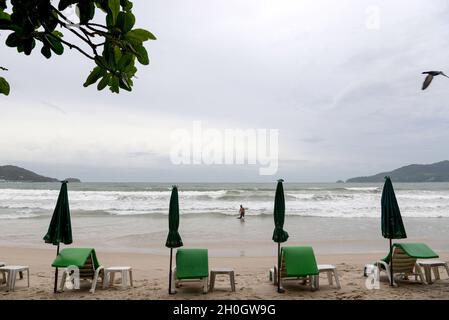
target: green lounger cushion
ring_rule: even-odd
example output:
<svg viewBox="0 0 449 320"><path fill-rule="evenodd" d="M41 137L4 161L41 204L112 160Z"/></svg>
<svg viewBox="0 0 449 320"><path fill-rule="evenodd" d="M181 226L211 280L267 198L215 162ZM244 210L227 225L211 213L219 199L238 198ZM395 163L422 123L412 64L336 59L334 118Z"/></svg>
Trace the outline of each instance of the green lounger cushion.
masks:
<svg viewBox="0 0 449 320"><path fill-rule="evenodd" d="M434 252L430 247L423 243L396 243L392 246L397 247L402 249L407 255L413 258L420 259L428 259L439 258L439 255ZM390 259L390 254L389 254L382 260L384 261L388 263L389 263Z"/></svg>
<svg viewBox="0 0 449 320"><path fill-rule="evenodd" d="M303 277L311 275L318 275L319 273L313 249L312 247L283 247L281 253L284 261L287 277Z"/></svg>
<svg viewBox="0 0 449 320"><path fill-rule="evenodd" d="M176 256L176 275L177 279L194 279L208 277L209 273L208 262L208 249L178 249Z"/></svg>
<svg viewBox="0 0 449 320"><path fill-rule="evenodd" d="M92 248L66 248L60 251L60 252L52 264L53 267L62 268L71 266L75 266L81 269L85 265L86 261L92 253L94 267L97 269L100 265L96 256L95 250Z"/></svg>

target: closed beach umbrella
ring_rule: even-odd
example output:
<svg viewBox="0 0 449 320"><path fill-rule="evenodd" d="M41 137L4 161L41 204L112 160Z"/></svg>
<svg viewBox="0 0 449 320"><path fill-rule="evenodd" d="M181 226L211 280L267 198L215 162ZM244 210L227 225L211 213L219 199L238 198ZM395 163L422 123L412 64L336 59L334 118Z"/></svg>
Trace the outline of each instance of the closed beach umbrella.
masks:
<svg viewBox="0 0 449 320"><path fill-rule="evenodd" d="M390 249L390 257L392 256L392 239L400 239L407 238L401 215L393 187L390 177L385 177L385 182L382 194L381 203L381 228L383 237L389 239ZM390 267L391 280L390 285L393 286L393 260L390 258Z"/></svg>
<svg viewBox="0 0 449 320"><path fill-rule="evenodd" d="M59 253L59 248L61 242L67 245L73 243L72 236L71 221L70 217L69 202L67 188L67 181L63 181L57 202L48 230L47 234L43 238L46 243L50 243L57 246L57 256ZM56 268L55 273L55 278L54 291L55 293L57 288L58 272L58 268Z"/></svg>
<svg viewBox="0 0 449 320"><path fill-rule="evenodd" d="M277 274L278 292L281 293L284 291L280 287L280 269L281 265L280 244L287 241L289 236L287 232L283 229L285 217L285 201L283 187L283 179L279 179L277 184L274 207L274 220L275 228L273 234L272 240L278 243L278 270Z"/></svg>
<svg viewBox="0 0 449 320"><path fill-rule="evenodd" d="M173 186L170 200L169 209L169 231L166 242L166 247L170 248L170 258L169 281L169 294L171 294L172 269L172 264L173 248L176 248L184 246L182 240L178 231L179 225L179 210L178 191L177 186Z"/></svg>

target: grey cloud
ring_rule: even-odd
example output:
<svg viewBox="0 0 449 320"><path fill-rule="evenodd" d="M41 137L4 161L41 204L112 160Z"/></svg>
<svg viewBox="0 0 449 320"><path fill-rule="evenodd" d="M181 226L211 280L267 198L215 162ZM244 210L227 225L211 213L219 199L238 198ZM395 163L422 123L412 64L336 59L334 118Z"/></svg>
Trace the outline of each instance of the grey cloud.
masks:
<svg viewBox="0 0 449 320"><path fill-rule="evenodd" d="M128 134L121 118L134 114L140 114L143 123L164 115L163 127L171 127L174 121L182 121L184 125L196 120L231 128L276 128L280 130L281 157L279 174L291 181L330 181L384 170L411 163L440 161L446 156L442 147L449 144L449 109L447 105L449 82L439 79L425 92L420 91L423 70L436 68L449 71L449 3L444 0L425 1L415 0L350 0L337 3L331 0L303 1L205 1L158 0L153 2L135 1L135 11L139 27L149 28L159 39L148 44L151 62L147 67L140 66L133 93L114 95L81 86L94 64L69 49L64 56L47 61L37 51L27 58L4 45L0 46L2 64L9 68L7 76L13 86L9 98L0 96L0 107L10 123L23 124L23 115L17 106L43 104L51 111L60 109L68 120L76 119L80 132L83 124L98 118L98 133L107 147L116 145L112 133L120 132L134 148L113 149L118 165L131 162L134 167L115 171L113 158L107 168L98 160L91 160L87 168L83 163L66 165L87 180L183 179L248 180L272 179L259 177L256 168L235 167L217 168L172 167L166 154L162 154L152 143L160 140L158 133L147 137L148 144L132 145L136 137ZM381 9L381 28L375 31L365 28L365 8L375 5ZM24 149L26 144L14 135L0 141L1 150ZM58 142L77 149L87 162L95 146L72 145L73 141L68 139ZM39 117L37 131L27 133L30 139L37 134L45 133L50 136L54 127ZM48 175L64 171L64 162L57 170L53 163L39 163ZM3 150L0 162L17 158ZM42 150L52 149L42 143ZM15 147L5 148L8 141ZM298 163L287 159L303 159Z"/></svg>

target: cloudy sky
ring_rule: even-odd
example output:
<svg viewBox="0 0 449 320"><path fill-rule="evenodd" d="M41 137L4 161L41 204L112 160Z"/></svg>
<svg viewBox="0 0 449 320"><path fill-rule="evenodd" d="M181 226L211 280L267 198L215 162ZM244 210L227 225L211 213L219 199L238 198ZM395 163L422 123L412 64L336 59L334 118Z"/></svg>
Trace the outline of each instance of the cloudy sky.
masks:
<svg viewBox="0 0 449 320"><path fill-rule="evenodd" d="M375 173L412 163L430 163L448 159L449 131L449 79L437 78L428 91L421 92L422 70L449 70L449 4L444 0L396 0L392 1L330 0L279 1L251 0L194 0L190 1L172 0L142 1L134 0L138 26L151 30L159 39L147 45L151 60L150 65L140 67L133 92L115 95L107 91L97 92L95 86L86 89L81 86L93 65L76 52L67 50L66 55L46 61L37 50L29 58L4 45L0 46L1 64L10 70L6 75L12 87L10 97L0 96L0 164L20 165L43 174L60 178L73 176L90 181L272 181L281 176L287 181L331 181ZM169 158L174 142L170 137L176 129L192 130L193 121L201 121L202 127L216 129L279 129L279 171L273 176L259 176L259 165L173 165ZM4 43L6 36L2 31L0 41Z"/></svg>

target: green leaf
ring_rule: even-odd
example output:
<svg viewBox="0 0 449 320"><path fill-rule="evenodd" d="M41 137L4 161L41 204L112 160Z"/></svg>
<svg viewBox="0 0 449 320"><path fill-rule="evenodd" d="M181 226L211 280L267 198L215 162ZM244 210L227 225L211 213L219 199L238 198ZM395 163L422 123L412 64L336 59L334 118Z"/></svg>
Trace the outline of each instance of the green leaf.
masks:
<svg viewBox="0 0 449 320"><path fill-rule="evenodd" d="M18 37L17 39L17 34L14 32L9 35L6 40L6 45L10 47L17 47L19 44Z"/></svg>
<svg viewBox="0 0 449 320"><path fill-rule="evenodd" d="M95 59L96 64L100 67L104 69L107 69L108 67L108 63L107 63L105 58L100 56L96 56Z"/></svg>
<svg viewBox="0 0 449 320"><path fill-rule="evenodd" d="M116 26L121 30L123 34L125 34L132 30L133 27L135 23L135 17L132 13L128 12L121 12L118 14Z"/></svg>
<svg viewBox="0 0 449 320"><path fill-rule="evenodd" d="M110 88L111 92L118 93L119 93L119 78L116 76L112 76L112 78L110 84Z"/></svg>
<svg viewBox="0 0 449 320"><path fill-rule="evenodd" d="M91 72L87 79L83 85L84 87L88 87L89 85L93 84L99 80L104 74L104 70L98 66L96 66Z"/></svg>
<svg viewBox="0 0 449 320"><path fill-rule="evenodd" d="M114 64L115 65L117 65L120 60L122 56L122 54L120 48L119 48L115 46L114 46L113 50Z"/></svg>
<svg viewBox="0 0 449 320"><path fill-rule="evenodd" d="M48 59L52 58L51 57L51 51L49 46L44 45L41 50L41 54Z"/></svg>
<svg viewBox="0 0 449 320"><path fill-rule="evenodd" d="M145 48L146 47L140 46L136 48L136 50L138 53L137 58L140 63L144 65L148 65L149 63L149 59L148 54Z"/></svg>
<svg viewBox="0 0 449 320"><path fill-rule="evenodd" d="M82 24L86 24L91 20L93 19L95 12L95 6L94 2L90 1L79 1L77 5L78 8L80 13L80 23Z"/></svg>
<svg viewBox="0 0 449 320"><path fill-rule="evenodd" d="M125 70L129 65L133 65L134 63L134 55L129 53L127 53L123 55L118 62L117 66L119 70Z"/></svg>
<svg viewBox="0 0 449 320"><path fill-rule="evenodd" d="M61 11L65 10L68 7L73 4L77 2L76 0L60 0L59 4L58 5L58 9Z"/></svg>
<svg viewBox="0 0 449 320"><path fill-rule="evenodd" d="M10 87L8 82L7 82L5 78L1 77L0 78L0 94L9 95L10 91Z"/></svg>
<svg viewBox="0 0 449 320"><path fill-rule="evenodd" d="M110 83L111 77L109 73L105 74L98 84L97 87L97 88L100 92L102 90Z"/></svg>
<svg viewBox="0 0 449 320"><path fill-rule="evenodd" d="M62 38L64 36L63 33L60 32L55 30L55 31L52 32L52 34L60 38Z"/></svg>
<svg viewBox="0 0 449 320"><path fill-rule="evenodd" d="M130 31L125 35L125 39L130 38L134 40L139 40L137 41L143 42L149 40L156 40L156 37L150 32L144 29L135 29Z"/></svg>
<svg viewBox="0 0 449 320"><path fill-rule="evenodd" d="M62 55L64 51L64 48L61 42L57 36L45 34L44 39L45 39L47 44L49 45L53 52L54 52L58 55Z"/></svg>
<svg viewBox="0 0 449 320"><path fill-rule="evenodd" d="M127 91L132 91L132 87L126 74L122 74L120 78L119 79L119 87Z"/></svg>
<svg viewBox="0 0 449 320"><path fill-rule="evenodd" d="M125 12L126 11L130 11L132 8L133 7L133 3L131 1L125 0L120 0L121 5Z"/></svg>
<svg viewBox="0 0 449 320"><path fill-rule="evenodd" d="M112 25L116 25L115 24L117 20L117 17L120 11L120 0L108 0L108 6L111 12L112 18Z"/></svg>
<svg viewBox="0 0 449 320"><path fill-rule="evenodd" d="M22 42L23 44L24 49L24 53L27 55L30 55L36 44L34 39L33 38L29 38Z"/></svg>

